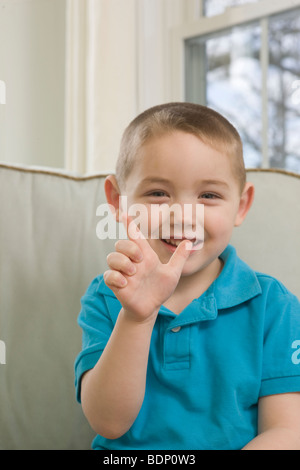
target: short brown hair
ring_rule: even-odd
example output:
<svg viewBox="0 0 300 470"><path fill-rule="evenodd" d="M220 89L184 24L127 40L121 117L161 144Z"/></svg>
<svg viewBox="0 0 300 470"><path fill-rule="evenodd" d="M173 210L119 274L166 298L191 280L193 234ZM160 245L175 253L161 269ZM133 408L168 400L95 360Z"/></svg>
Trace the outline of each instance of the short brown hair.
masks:
<svg viewBox="0 0 300 470"><path fill-rule="evenodd" d="M246 181L246 175L243 157L243 145L239 134L235 127L224 117L213 109L197 104L182 102L173 102L152 107L138 115L129 125L125 130L121 141L119 157L117 162L116 171L116 179L121 189L133 167L139 148L150 139L176 130L190 133L198 137L207 145L229 156L232 162L232 168L239 182L242 191Z"/></svg>

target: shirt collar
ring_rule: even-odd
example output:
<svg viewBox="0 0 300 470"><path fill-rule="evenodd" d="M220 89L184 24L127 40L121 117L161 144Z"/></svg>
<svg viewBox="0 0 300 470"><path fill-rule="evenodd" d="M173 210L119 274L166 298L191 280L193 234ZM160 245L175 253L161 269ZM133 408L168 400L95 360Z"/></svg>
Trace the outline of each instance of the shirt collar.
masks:
<svg viewBox="0 0 300 470"><path fill-rule="evenodd" d="M238 257L235 248L229 244L220 257L224 264L222 271L218 277L209 288L207 292L211 291L215 296L218 309L223 309L233 307L242 303L262 293L261 287L255 272L244 262Z"/></svg>

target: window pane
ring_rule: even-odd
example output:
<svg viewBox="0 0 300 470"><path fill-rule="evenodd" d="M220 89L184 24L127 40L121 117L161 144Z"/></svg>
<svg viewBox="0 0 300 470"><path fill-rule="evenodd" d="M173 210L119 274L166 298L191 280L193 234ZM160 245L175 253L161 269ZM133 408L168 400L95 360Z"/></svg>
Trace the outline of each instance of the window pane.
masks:
<svg viewBox="0 0 300 470"><path fill-rule="evenodd" d="M247 167L256 167L261 165L261 85L260 52L261 44L259 23L252 23L248 25L235 28L221 34L203 38L194 38L186 42L186 100L202 104L206 104L223 114L238 129L243 141L245 163Z"/></svg>
<svg viewBox="0 0 300 470"><path fill-rule="evenodd" d="M204 0L204 12L205 16L212 16L217 15L223 13L225 9L229 7L242 5L252 3L256 3L262 0Z"/></svg>
<svg viewBox="0 0 300 470"><path fill-rule="evenodd" d="M298 9L287 14L271 17L269 23L269 75L268 79L269 101L269 150L270 166L274 167L285 168L292 171L300 172L300 147L299 143L300 127L300 10Z"/></svg>

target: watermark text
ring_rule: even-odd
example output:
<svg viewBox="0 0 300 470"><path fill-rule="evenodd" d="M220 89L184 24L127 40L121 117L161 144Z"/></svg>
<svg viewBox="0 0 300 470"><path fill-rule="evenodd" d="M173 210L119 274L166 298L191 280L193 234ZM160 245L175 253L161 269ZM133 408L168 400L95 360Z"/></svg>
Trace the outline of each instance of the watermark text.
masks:
<svg viewBox="0 0 300 470"><path fill-rule="evenodd" d="M172 243L176 240L180 240L187 239L193 241L193 250L200 249L203 247L204 239L204 204L153 204L149 205L139 204L133 204L128 206L126 196L121 196L121 211L129 216L131 220L126 231L123 227L117 224L115 218L116 212L114 207L109 204L102 204L97 207L96 215L102 219L97 223L96 231L97 237L102 240L107 239L115 240L118 239L126 239L128 234L131 239L138 239L141 231L142 236L147 239L162 239Z"/></svg>
<svg viewBox="0 0 300 470"><path fill-rule="evenodd" d="M4 81L2 80L0 80L0 104L6 104L6 85Z"/></svg>
<svg viewBox="0 0 300 470"><path fill-rule="evenodd" d="M293 364L298 365L300 364L300 340L295 340L292 344L292 349L295 349L295 353L294 351L291 358Z"/></svg>
<svg viewBox="0 0 300 470"><path fill-rule="evenodd" d="M6 347L5 342L0 340L0 364L6 364Z"/></svg>

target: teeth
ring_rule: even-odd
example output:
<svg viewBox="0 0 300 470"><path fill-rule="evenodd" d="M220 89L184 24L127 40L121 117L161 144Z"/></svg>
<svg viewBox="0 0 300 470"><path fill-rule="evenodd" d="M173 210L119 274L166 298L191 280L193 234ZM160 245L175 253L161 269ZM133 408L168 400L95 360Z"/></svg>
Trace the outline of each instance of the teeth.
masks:
<svg viewBox="0 0 300 470"><path fill-rule="evenodd" d="M182 239L164 239L165 242L169 244L177 247L182 241Z"/></svg>
<svg viewBox="0 0 300 470"><path fill-rule="evenodd" d="M164 241L169 244L174 246L178 246L182 240L172 240L168 239L170 240L165 239Z"/></svg>

